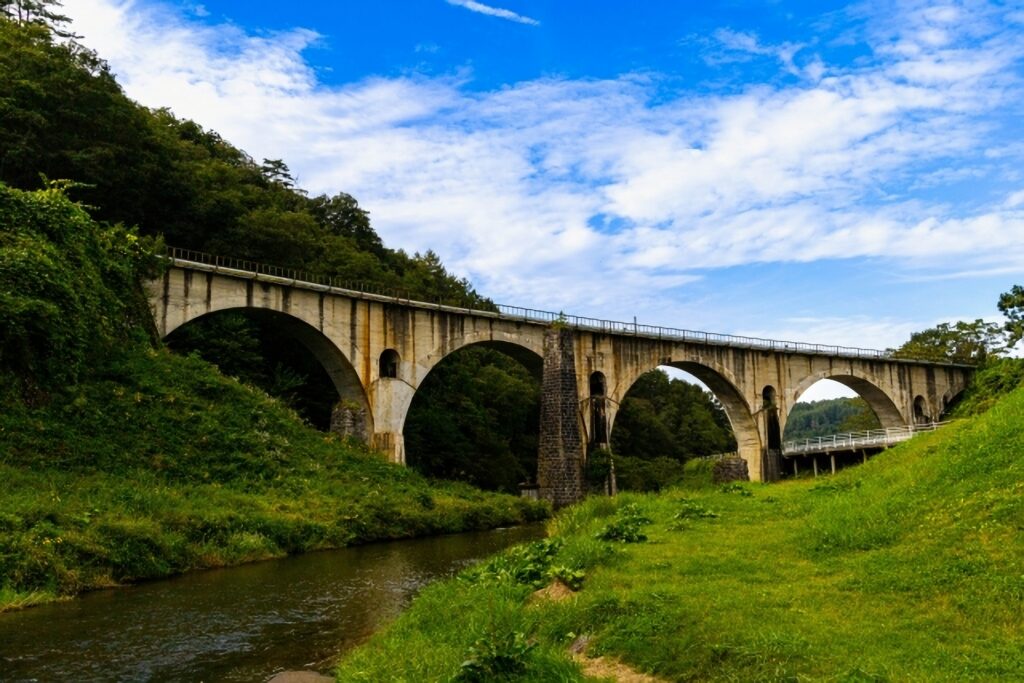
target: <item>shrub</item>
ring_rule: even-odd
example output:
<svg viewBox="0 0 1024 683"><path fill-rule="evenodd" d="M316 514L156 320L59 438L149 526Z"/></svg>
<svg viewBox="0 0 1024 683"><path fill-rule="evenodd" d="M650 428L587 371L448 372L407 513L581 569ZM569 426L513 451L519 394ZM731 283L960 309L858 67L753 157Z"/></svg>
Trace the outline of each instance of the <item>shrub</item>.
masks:
<svg viewBox="0 0 1024 683"><path fill-rule="evenodd" d="M455 677L455 681L471 683L485 683L490 681L506 679L525 670L527 657L536 646L535 641L528 641L523 633L516 631L498 633L493 632L475 642L469 650L468 657L461 665L459 673Z"/></svg>
<svg viewBox="0 0 1024 683"><path fill-rule="evenodd" d="M636 543L646 541L647 537L642 531L642 527L650 523L650 519L642 514L635 504L628 504L619 510L614 520L599 531L595 536L601 540L629 543Z"/></svg>

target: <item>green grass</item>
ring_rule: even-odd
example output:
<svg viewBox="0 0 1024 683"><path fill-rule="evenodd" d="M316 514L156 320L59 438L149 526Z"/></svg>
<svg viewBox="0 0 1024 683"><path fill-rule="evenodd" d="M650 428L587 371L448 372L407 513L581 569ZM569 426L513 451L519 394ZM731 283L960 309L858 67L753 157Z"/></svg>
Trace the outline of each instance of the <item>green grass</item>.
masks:
<svg viewBox="0 0 1024 683"><path fill-rule="evenodd" d="M512 631L538 644L522 657L533 669L508 676L508 680L582 680L577 669L546 669L580 634L591 637L590 654L615 656L640 670L671 680L774 681L1024 681L1024 388L999 400L990 411L917 438L834 476L769 485L711 486L695 464L690 484L658 495L595 498L559 514L549 525L559 547L541 574L563 564L584 573L583 588L566 603L530 604L524 598L537 585L512 572L481 572L432 588L402 617L339 665L338 680L449 680L480 637L506 643ZM610 527L641 518L646 542L624 543L598 540ZM481 584L473 575L499 576Z"/></svg>
<svg viewBox="0 0 1024 683"><path fill-rule="evenodd" d="M203 361L158 350L132 350L41 406L31 408L13 397L1 402L0 422L0 610L27 606L94 588L177 573L371 541L488 528L544 518L546 507L514 497L485 493L466 485L428 481L409 469L385 463L379 454L310 429L282 404L221 374Z"/></svg>

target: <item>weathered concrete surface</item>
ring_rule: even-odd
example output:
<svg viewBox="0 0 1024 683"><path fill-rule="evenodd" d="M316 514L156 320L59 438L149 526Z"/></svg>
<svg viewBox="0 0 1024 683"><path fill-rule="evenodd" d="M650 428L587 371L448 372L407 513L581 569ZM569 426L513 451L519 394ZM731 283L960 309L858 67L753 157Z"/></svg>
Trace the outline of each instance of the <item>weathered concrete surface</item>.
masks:
<svg viewBox="0 0 1024 683"><path fill-rule="evenodd" d="M188 322L214 312L239 308L270 316L321 361L337 388L341 401L366 409L364 431L394 462L404 463L403 423L415 393L433 367L450 353L476 343L499 349L519 359L540 377L545 353L547 323L331 289L329 287L177 260L160 279L147 284L158 331L165 337ZM799 350L764 350L722 344L675 341L626 333L600 333L585 328L570 331L584 443L606 437L614 425L615 413L632 384L644 373L660 365L670 365L689 372L709 386L727 413L752 480L762 480L767 447L773 441L771 432L785 430L786 417L804 390L824 378L840 381L858 392L874 409L884 427L910 425L917 415L937 416L966 386L971 369L912 361L829 356ZM592 373L601 372L602 411L591 410ZM393 377L382 376L380 362L386 350L398 352ZM605 421L602 438L592 432L596 413Z"/></svg>

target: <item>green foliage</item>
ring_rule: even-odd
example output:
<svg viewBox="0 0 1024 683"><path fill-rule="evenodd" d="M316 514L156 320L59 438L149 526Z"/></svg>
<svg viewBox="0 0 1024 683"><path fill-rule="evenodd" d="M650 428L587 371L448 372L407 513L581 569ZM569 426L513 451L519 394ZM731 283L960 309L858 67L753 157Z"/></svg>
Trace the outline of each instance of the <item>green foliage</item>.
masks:
<svg viewBox="0 0 1024 683"><path fill-rule="evenodd" d="M181 354L194 354L215 365L225 374L257 387L291 406L310 424L325 431L329 428L332 409L338 401L337 390L317 358L300 344L296 344L289 328L279 318L228 311L207 316L193 324L186 325L178 329L166 341L170 349Z"/></svg>
<svg viewBox="0 0 1024 683"><path fill-rule="evenodd" d="M378 633L368 645L352 653L337 665L336 679L348 683L376 683L380 681L437 681L468 680L563 681L567 683L585 680L576 664L566 658L561 644L540 641L535 635L544 625L543 612L521 609L531 589L503 584L470 584L458 579L429 586L417 598L415 608L406 612L384 632Z"/></svg>
<svg viewBox="0 0 1024 683"><path fill-rule="evenodd" d="M798 403L794 405L787 419L784 440L799 440L847 432L877 429L882 426L866 401L859 398L840 398Z"/></svg>
<svg viewBox="0 0 1024 683"><path fill-rule="evenodd" d="M586 575L582 569L576 569L562 565L551 567L548 573L549 577L564 584L574 591L578 591L582 588Z"/></svg>
<svg viewBox="0 0 1024 683"><path fill-rule="evenodd" d="M509 680L513 676L526 670L526 658L536 646L536 642L530 641L520 632L489 633L486 637L477 640L470 649L468 657L461 665L459 673L453 680L468 683L485 683L491 681Z"/></svg>
<svg viewBox="0 0 1024 683"><path fill-rule="evenodd" d="M152 267L151 244L119 226L105 228L92 221L83 209L68 200L59 186L35 192L20 192L0 183L0 373L16 377L28 388L51 390L74 380L124 342L145 340L144 323L150 315L136 279Z"/></svg>
<svg viewBox="0 0 1024 683"><path fill-rule="evenodd" d="M923 331L913 333L908 341L898 348L890 351L893 357L928 361L973 364L983 363L990 355L998 353L1004 345L1001 325L987 322L982 319L977 319L971 322L959 321L953 324L943 323Z"/></svg>
<svg viewBox="0 0 1024 683"><path fill-rule="evenodd" d="M625 491L654 492L676 485L684 479L684 465L677 460L666 457L656 457L648 459L615 455L616 481L619 489Z"/></svg>
<svg viewBox="0 0 1024 683"><path fill-rule="evenodd" d="M1024 385L1024 359L1016 358L991 359L977 370L961 400L954 403L952 413L954 417L964 417L983 413L1009 393Z"/></svg>
<svg viewBox="0 0 1024 683"><path fill-rule="evenodd" d="M723 493L736 494L745 497L752 497L754 494L748 487L738 482L730 482L719 487L719 491Z"/></svg>
<svg viewBox="0 0 1024 683"><path fill-rule="evenodd" d="M646 534L642 531L643 527L651 523L651 519L643 514L636 504L628 504L619 509L614 519L597 532L595 536L598 540L615 541L626 543L639 543L647 540Z"/></svg>
<svg viewBox="0 0 1024 683"><path fill-rule="evenodd" d="M735 450L735 441L725 412L716 400L697 386L680 380L670 379L664 371L657 369L640 377L629 391L618 412L611 438L612 449L616 456L616 470L618 475L621 455L647 460L669 458L681 463L691 458ZM651 486L641 474L637 480L644 490L652 490ZM631 488L632 482L628 476L624 485L620 482L621 488ZM660 486L668 485L670 481L661 481ZM665 471L671 478L676 472Z"/></svg>
<svg viewBox="0 0 1024 683"><path fill-rule="evenodd" d="M34 26L42 28L60 37L72 37L71 33L64 31L62 26L70 22L70 18L57 12L55 8L61 7L62 3L57 0L2 0L0 4L0 15L22 26Z"/></svg>
<svg viewBox="0 0 1024 683"><path fill-rule="evenodd" d="M476 566L460 575L461 579L472 583L489 582L506 582L538 588L546 583L550 576L553 561L563 544L561 540L545 539L511 548Z"/></svg>
<svg viewBox="0 0 1024 683"><path fill-rule="evenodd" d="M408 465L429 476L466 481L486 489L517 493L519 483L535 479L540 396L540 381L522 364L502 353L489 348L475 346L457 351L434 368L418 390L410 407L404 430Z"/></svg>
<svg viewBox="0 0 1024 683"><path fill-rule="evenodd" d="M711 488L713 481L715 460L710 458L701 458L688 461L684 466L684 477L681 485L686 488Z"/></svg>
<svg viewBox="0 0 1024 683"><path fill-rule="evenodd" d="M612 453L607 449L597 449L588 454L584 469L584 479L588 487L592 491L603 491L612 469Z"/></svg>
<svg viewBox="0 0 1024 683"><path fill-rule="evenodd" d="M719 515L698 502L693 500L684 498L679 500L677 512L672 516L672 520L676 523L674 527L678 527L678 523L696 519L713 519L718 517Z"/></svg>
<svg viewBox="0 0 1024 683"><path fill-rule="evenodd" d="M1007 320L1004 324L1004 330L1006 334L1006 347L1010 349L1017 345L1024 337L1024 287L1015 284L1010 291L1001 294L997 304L1000 311L1006 316Z"/></svg>

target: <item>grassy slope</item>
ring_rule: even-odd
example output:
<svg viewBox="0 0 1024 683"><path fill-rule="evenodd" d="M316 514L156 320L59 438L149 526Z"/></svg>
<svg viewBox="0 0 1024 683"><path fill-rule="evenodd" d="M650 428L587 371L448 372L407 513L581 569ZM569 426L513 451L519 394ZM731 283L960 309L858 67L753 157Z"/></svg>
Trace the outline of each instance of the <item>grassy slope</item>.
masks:
<svg viewBox="0 0 1024 683"><path fill-rule="evenodd" d="M120 359L42 408L28 408L16 399L3 402L0 423L0 611L104 585L366 541L491 527L543 517L544 507L511 497L484 493L465 485L432 483L408 469L383 463L380 456L312 430L280 403L221 374L202 361L147 349L129 350Z"/></svg>
<svg viewBox="0 0 1024 683"><path fill-rule="evenodd" d="M771 485L748 484L725 490L705 484L656 496L621 496L618 500L594 499L558 515L551 528L565 543L552 563L588 568L583 589L569 602L523 607L531 586L509 579L489 584L465 580L430 588L407 614L340 665L338 680L444 680L457 671L477 638L500 645L514 631L536 639L540 647L520 657L526 667L519 680L579 680L571 667L559 669L549 662L579 634L593 635L591 654L614 654L638 668L672 680L1023 680L1024 668L1024 388L1000 400L989 412L916 439L833 477ZM630 503L649 519L646 544L610 544L593 537ZM430 613L452 604L458 619ZM718 514L714 519L693 514L705 510Z"/></svg>

